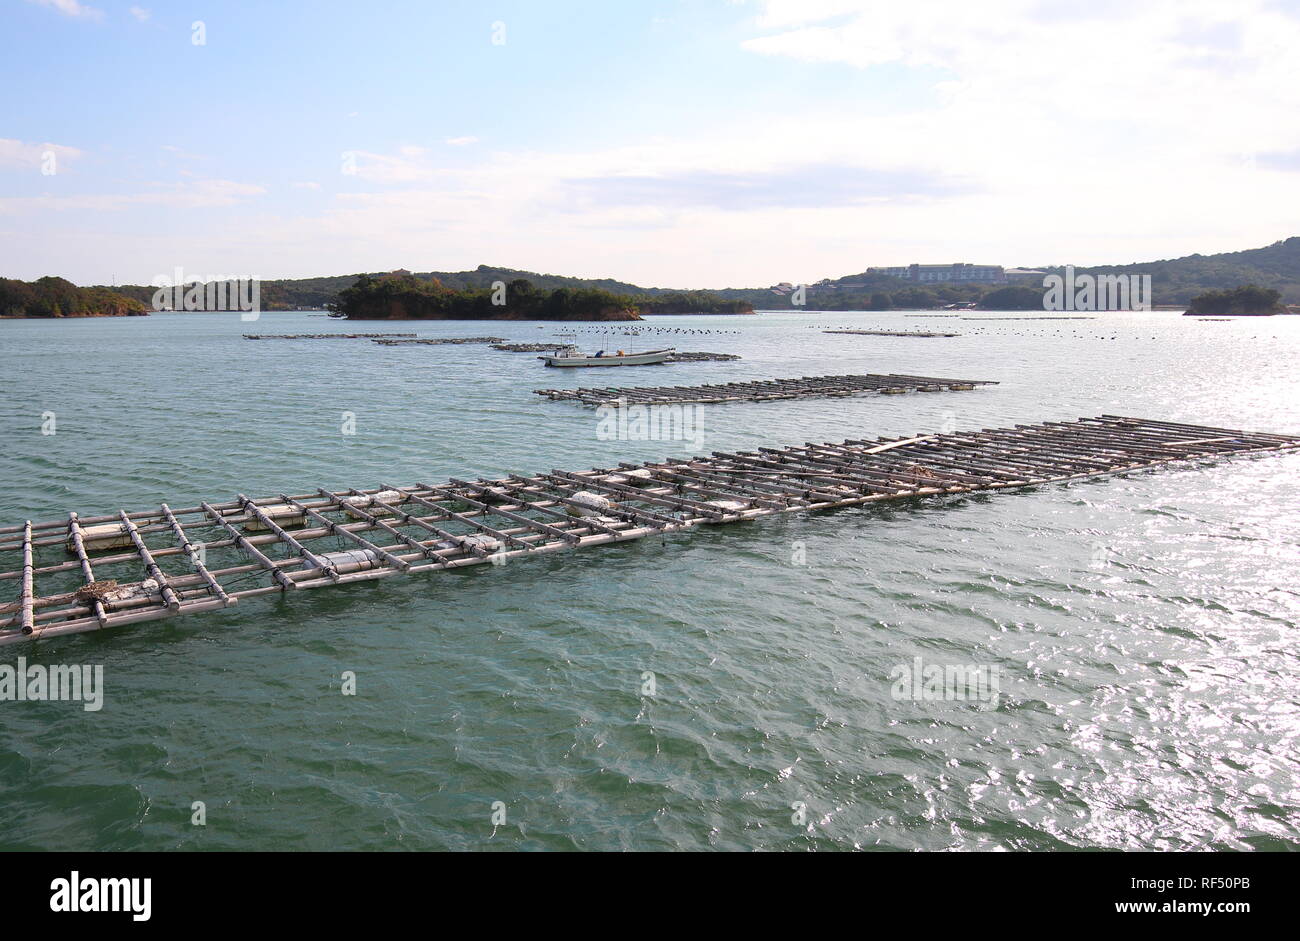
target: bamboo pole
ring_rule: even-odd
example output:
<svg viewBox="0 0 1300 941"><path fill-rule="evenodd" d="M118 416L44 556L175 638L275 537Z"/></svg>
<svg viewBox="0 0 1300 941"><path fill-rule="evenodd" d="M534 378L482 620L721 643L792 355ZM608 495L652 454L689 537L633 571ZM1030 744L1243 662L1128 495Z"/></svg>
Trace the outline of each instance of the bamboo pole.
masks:
<svg viewBox="0 0 1300 941"><path fill-rule="evenodd" d="M162 503L161 510L171 527L174 535L180 544L180 548L190 559L193 566L207 585L212 594L225 604L230 605L235 603L234 599L230 598L213 575L207 568L179 522L166 503Z"/></svg>
<svg viewBox="0 0 1300 941"><path fill-rule="evenodd" d="M179 610L181 603L179 598L169 584L167 578L155 561L150 551L144 542L136 526L123 511L121 515L123 525L135 546L136 550L148 573L159 586L160 593L167 607L174 612Z"/></svg>
<svg viewBox="0 0 1300 941"><path fill-rule="evenodd" d="M336 581L341 575L328 560L313 552L288 533L259 507L240 493L238 499L247 511L253 514L264 527L270 530L283 542L293 550L312 568L318 569L330 579Z"/></svg>
<svg viewBox="0 0 1300 941"><path fill-rule="evenodd" d="M32 524L29 519L24 525L22 574L21 587L21 613L20 618L22 634L31 634L34 627L33 606L33 561L32 538Z"/></svg>
<svg viewBox="0 0 1300 941"><path fill-rule="evenodd" d="M586 517L574 517L549 507L530 501L523 501L516 493L517 488L507 488L509 495L519 501L518 505L569 523L578 522L581 527L608 534L617 534L619 531L599 521ZM481 494L489 492L489 488L453 478L449 480L455 486L469 488ZM555 533L563 538L574 541L581 538L570 532L555 528ZM525 517L515 517L510 511L510 506L499 507L499 511L508 518L528 519ZM539 525L543 525L535 521L528 521Z"/></svg>
<svg viewBox="0 0 1300 941"><path fill-rule="evenodd" d="M273 579L285 590L297 589L298 585L283 572L278 566L232 526L217 510L205 502L202 506L208 515L232 536L238 546L254 558L261 566L269 571Z"/></svg>
<svg viewBox="0 0 1300 941"><path fill-rule="evenodd" d="M75 511L69 513L69 534L80 566L87 585L93 584L95 580L93 570L85 549L81 526ZM96 619L101 627L107 627L108 619L104 604L96 597L91 605Z"/></svg>

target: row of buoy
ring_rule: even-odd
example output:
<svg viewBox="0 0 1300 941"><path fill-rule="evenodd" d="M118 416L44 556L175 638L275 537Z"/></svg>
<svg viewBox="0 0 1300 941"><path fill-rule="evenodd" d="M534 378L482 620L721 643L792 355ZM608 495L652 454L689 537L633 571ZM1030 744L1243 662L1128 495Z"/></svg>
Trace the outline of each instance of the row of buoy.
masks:
<svg viewBox="0 0 1300 941"><path fill-rule="evenodd" d="M646 334L675 335L694 335L698 336L707 335L740 334L739 330L720 330L697 328L657 328L645 327L629 328L620 326L603 328L578 328L580 332L613 335L617 334L635 336Z"/></svg>
<svg viewBox="0 0 1300 941"><path fill-rule="evenodd" d="M1108 339L1149 339L1141 336L1113 334L1108 336L1075 329L1065 330L1061 328L1044 328L1032 332L1003 328L973 328L965 327L962 335L968 336L983 335L1005 337L1083 338ZM834 328L824 325L814 325L806 328L819 330L830 329L855 330L866 329L859 324ZM1262 335L1238 335L1237 339L1280 339L1277 335L1272 336ZM1169 339L1170 335L1153 335L1148 338L1154 340Z"/></svg>

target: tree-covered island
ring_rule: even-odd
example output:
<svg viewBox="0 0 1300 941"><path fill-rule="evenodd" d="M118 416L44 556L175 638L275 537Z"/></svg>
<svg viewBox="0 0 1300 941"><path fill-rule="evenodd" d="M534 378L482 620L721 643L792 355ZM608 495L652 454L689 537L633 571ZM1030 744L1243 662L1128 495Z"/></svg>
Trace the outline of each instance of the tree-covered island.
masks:
<svg viewBox="0 0 1300 941"><path fill-rule="evenodd" d="M753 313L752 305L742 301L726 300L704 292L687 292L657 295L651 297L620 294L598 288L539 288L527 279L518 278L486 287L448 288L437 278L422 279L409 274L400 273L381 276L359 275L351 286L342 290L329 308L337 314L353 320L396 320L419 319L588 321L626 321L642 319L640 314L687 313Z"/></svg>
<svg viewBox="0 0 1300 941"><path fill-rule="evenodd" d="M1185 316L1217 315L1236 316L1249 316L1268 315L1285 312L1285 308L1281 303L1281 295L1279 291L1252 285L1243 285L1231 290L1213 290L1202 293L1192 298Z"/></svg>

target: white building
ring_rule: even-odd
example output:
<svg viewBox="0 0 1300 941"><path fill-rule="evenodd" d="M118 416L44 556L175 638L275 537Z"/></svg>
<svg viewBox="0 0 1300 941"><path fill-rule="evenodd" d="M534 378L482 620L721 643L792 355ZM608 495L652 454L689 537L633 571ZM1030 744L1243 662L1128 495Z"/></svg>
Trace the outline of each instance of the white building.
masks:
<svg viewBox="0 0 1300 941"><path fill-rule="evenodd" d="M979 283L1004 283L1008 280L1003 266L979 265L964 263L932 265L913 264L905 267L868 268L870 273L892 277L916 283L954 282Z"/></svg>

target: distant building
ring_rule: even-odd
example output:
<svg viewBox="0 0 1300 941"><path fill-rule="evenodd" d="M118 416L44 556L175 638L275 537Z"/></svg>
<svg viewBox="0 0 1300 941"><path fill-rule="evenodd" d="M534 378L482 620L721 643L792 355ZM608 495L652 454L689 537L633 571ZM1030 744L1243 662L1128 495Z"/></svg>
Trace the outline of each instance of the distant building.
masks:
<svg viewBox="0 0 1300 941"><path fill-rule="evenodd" d="M952 282L981 283L1005 283L1007 279L1006 270L1001 266L977 265L966 263L934 265L913 264L905 267L868 268L869 273L886 276L917 283Z"/></svg>
<svg viewBox="0 0 1300 941"><path fill-rule="evenodd" d="M1006 280L1010 282L1021 281L1036 281L1041 282L1048 272L1036 269L1010 268L1005 270Z"/></svg>

